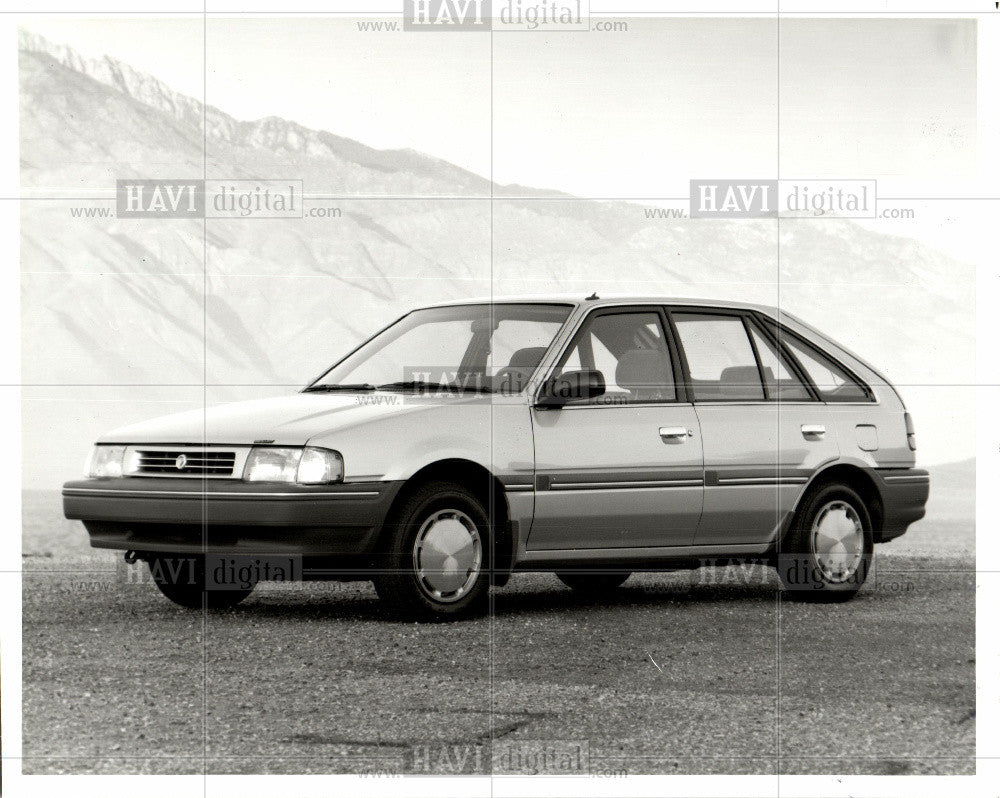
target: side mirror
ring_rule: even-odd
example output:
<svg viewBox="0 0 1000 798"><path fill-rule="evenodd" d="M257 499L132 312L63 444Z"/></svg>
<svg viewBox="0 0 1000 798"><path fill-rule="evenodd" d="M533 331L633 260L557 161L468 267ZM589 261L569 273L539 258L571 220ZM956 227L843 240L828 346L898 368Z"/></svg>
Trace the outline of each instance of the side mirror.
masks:
<svg viewBox="0 0 1000 798"><path fill-rule="evenodd" d="M571 401L597 397L605 394L606 386L603 375L600 371L585 369L587 370L570 371L551 378L544 383L539 392L535 405L537 407L559 409Z"/></svg>

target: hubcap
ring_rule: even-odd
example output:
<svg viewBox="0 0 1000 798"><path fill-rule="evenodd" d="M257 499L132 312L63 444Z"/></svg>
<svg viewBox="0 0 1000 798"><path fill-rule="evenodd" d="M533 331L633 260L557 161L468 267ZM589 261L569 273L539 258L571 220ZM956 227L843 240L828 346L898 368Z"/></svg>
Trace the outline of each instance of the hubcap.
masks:
<svg viewBox="0 0 1000 798"><path fill-rule="evenodd" d="M469 516L459 510L447 509L436 512L424 521L417 534L413 550L413 565L421 588L430 598L440 602L455 602L465 595L475 582L479 574L482 562L482 545L478 528Z"/></svg>
<svg viewBox="0 0 1000 798"><path fill-rule="evenodd" d="M855 574L862 559L864 547L864 533L862 524L857 512L850 504L840 500L830 502L823 506L816 515L812 528L813 551L818 565L825 579L833 583L843 583Z"/></svg>

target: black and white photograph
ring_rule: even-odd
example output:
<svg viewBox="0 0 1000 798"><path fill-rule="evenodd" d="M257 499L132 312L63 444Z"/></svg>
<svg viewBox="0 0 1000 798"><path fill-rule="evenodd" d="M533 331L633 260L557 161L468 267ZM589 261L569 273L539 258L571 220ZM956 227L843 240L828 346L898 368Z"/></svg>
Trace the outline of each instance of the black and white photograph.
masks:
<svg viewBox="0 0 1000 798"><path fill-rule="evenodd" d="M990 422L1000 399L1000 275L996 233L1000 207L1000 9L996 3L686 4L665 0L339 0L322 3L43 3L0 14L4 283L0 288L5 436L0 639L0 788L9 796L602 796L889 798L954 794L995 798L1000 788L1000 651L992 612L1000 596L991 508L1000 471L1000 439Z"/></svg>

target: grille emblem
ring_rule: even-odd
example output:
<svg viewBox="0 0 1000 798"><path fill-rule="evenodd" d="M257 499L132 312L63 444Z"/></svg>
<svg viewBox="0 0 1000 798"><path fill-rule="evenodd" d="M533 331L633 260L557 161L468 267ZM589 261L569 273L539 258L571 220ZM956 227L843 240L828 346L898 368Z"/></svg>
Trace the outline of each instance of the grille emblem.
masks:
<svg viewBox="0 0 1000 798"><path fill-rule="evenodd" d="M187 458L186 454L182 454L178 455L174 463L175 467L179 470L183 470L187 463Z"/></svg>

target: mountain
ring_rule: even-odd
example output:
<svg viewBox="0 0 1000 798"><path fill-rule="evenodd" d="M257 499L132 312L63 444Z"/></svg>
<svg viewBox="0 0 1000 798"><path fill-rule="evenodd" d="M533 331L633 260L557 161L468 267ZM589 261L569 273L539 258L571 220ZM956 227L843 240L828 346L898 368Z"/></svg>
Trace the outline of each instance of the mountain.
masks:
<svg viewBox="0 0 1000 798"><path fill-rule="evenodd" d="M846 220L702 220L649 218L642 205L577 199L556 191L497 185L490 203L490 181L438 158L408 150L383 150L275 117L241 122L111 58L92 60L24 31L20 39L22 346L22 380L34 384L171 384L300 385L363 338L413 305L461 297L564 291L697 295L781 304L855 349L903 385L974 383L975 270L911 240L878 233ZM85 215L113 209L116 178L201 178L302 178L311 207L337 208L331 219L139 220ZM955 420L933 412L918 422L923 441L939 440L944 460L972 454L950 428ZM935 408L944 394L913 388L914 404ZM210 399L230 399L247 390L215 389ZM965 397L946 397L952 412Z"/></svg>

